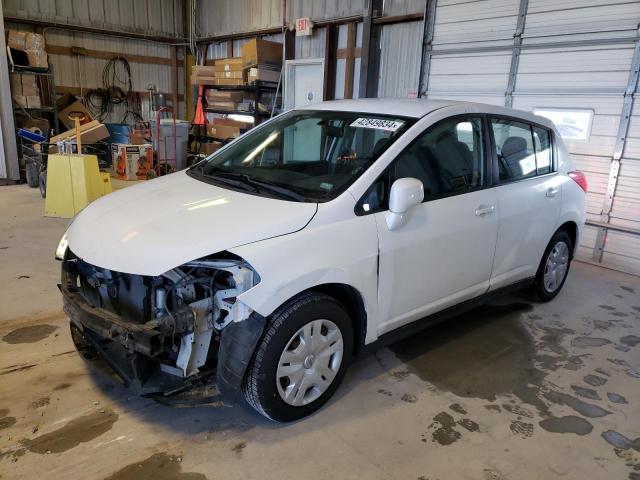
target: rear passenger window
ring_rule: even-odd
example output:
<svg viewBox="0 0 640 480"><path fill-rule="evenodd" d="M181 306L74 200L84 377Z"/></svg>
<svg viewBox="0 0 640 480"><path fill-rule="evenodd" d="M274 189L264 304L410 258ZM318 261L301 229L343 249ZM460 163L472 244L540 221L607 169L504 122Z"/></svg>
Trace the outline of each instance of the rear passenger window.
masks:
<svg viewBox="0 0 640 480"><path fill-rule="evenodd" d="M533 134L537 168L537 174L540 175L549 173L552 171L551 158L552 160L551 151L550 133L548 130L538 127L533 127Z"/></svg>
<svg viewBox="0 0 640 480"><path fill-rule="evenodd" d="M496 145L496 151L498 159L499 182L507 182L550 173L553 171L552 166L551 139L550 131L544 128L530 125L526 123L511 120L497 119L491 119L491 125Z"/></svg>
<svg viewBox="0 0 640 480"><path fill-rule="evenodd" d="M510 120L492 119L491 124L496 146L498 161L499 181L504 182L518 180L534 176L536 175L536 162L531 127L527 124Z"/></svg>

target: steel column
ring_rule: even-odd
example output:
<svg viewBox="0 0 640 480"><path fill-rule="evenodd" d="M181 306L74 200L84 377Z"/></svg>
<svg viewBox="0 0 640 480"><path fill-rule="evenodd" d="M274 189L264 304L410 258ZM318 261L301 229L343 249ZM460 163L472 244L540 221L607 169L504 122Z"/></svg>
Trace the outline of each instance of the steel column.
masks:
<svg viewBox="0 0 640 480"><path fill-rule="evenodd" d="M432 45L434 33L434 29L436 10L436 0L425 0L425 8L423 18L423 35L421 51L421 57L420 70L418 80L418 97L421 97L427 94L430 69L430 65L432 53Z"/></svg>
<svg viewBox="0 0 640 480"><path fill-rule="evenodd" d="M520 57L522 46L522 36L524 32L528 7L528 0L520 0L520 3L516 28L514 35L514 41L511 60L507 89L505 93L505 106L511 108L513 105L513 93L515 89Z"/></svg>
<svg viewBox="0 0 640 480"><path fill-rule="evenodd" d="M373 19L381 14L382 10L382 0L367 0L367 4L363 21L363 31L362 38L361 59L358 96L361 98L370 98L377 97L380 51L380 26L374 26Z"/></svg>
<svg viewBox="0 0 640 480"><path fill-rule="evenodd" d="M617 186L621 160L624 153L634 100L634 95L638 86L640 71L640 29L637 35L633 58L629 74L628 81L624 94L623 106L620 118L616 142L611 162L609 177L607 188L600 217L600 222L607 225L610 221L610 215ZM607 236L609 230L607 226L601 226L598 231L592 257L594 261L601 263Z"/></svg>

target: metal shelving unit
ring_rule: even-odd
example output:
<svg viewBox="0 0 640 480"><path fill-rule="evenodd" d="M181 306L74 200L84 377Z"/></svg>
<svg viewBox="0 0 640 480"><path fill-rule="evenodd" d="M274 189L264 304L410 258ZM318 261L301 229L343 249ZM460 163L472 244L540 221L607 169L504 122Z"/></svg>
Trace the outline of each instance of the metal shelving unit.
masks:
<svg viewBox="0 0 640 480"><path fill-rule="evenodd" d="M47 77L47 93L48 99L51 105L33 108L13 105L14 117L16 112L23 111L28 114L40 112L45 113L51 116L50 120L55 134L61 133L60 132L56 103L55 83L53 67L50 63L48 69L31 67L17 66L15 65L11 67L11 72L23 74L29 74L39 76Z"/></svg>
<svg viewBox="0 0 640 480"><path fill-rule="evenodd" d="M261 94L267 92L275 94L278 90L278 86L276 83L259 81L256 81L249 85L232 86L214 85L203 85L203 99L206 104L206 90L211 89L230 91L244 91L253 93L253 109L249 110L230 110L205 107L203 111L210 113L223 114L227 115L231 114L246 115L253 116L255 121L254 125L259 124L261 120L271 117L271 112L263 112L258 110L257 107ZM278 99L274 98L274 102Z"/></svg>

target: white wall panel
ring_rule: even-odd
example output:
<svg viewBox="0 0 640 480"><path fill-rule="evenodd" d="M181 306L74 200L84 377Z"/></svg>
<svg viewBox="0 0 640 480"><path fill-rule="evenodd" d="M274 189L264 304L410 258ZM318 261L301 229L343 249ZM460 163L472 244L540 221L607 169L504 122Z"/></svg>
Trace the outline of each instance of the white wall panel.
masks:
<svg viewBox="0 0 640 480"><path fill-rule="evenodd" d="M604 31L618 36L623 30L636 30L640 14L640 2L625 0L529 0L526 24L525 37L556 36L561 35L590 34L595 33L601 37Z"/></svg>
<svg viewBox="0 0 640 480"><path fill-rule="evenodd" d="M586 47L571 49L546 49L524 50L520 58L516 89L516 93L559 93L563 92L571 94L584 93L594 94L605 93L622 94L626 87L633 50L633 45L625 44L603 47Z"/></svg>
<svg viewBox="0 0 640 480"><path fill-rule="evenodd" d="M434 93L439 94L446 93L459 94L457 93L476 94L504 95L507 85L510 60L510 55L503 53L491 53L481 54L476 53L472 54L466 54L446 55L440 54L432 56L428 87L430 94Z"/></svg>
<svg viewBox="0 0 640 480"><path fill-rule="evenodd" d="M492 45L510 45L513 41L513 34L516 26L519 2L514 0L479 0L475 1L463 0L439 0L437 4L435 19L434 36L433 44L440 49L464 45L469 46L474 45L478 42L487 42Z"/></svg>

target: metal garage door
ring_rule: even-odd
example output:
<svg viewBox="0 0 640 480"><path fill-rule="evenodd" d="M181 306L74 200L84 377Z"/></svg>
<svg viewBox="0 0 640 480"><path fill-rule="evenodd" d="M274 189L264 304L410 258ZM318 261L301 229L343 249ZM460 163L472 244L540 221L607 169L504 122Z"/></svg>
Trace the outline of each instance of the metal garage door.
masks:
<svg viewBox="0 0 640 480"><path fill-rule="evenodd" d="M432 47L425 57L423 93L430 98L449 98L512 106L528 111L545 110L590 112L591 127L585 139L566 141L577 167L586 173L589 184L587 208L589 222L579 248L579 258L640 275L640 127L640 104L633 104L637 73L638 21L640 17L640 3L621 0L523 0L519 2L506 0L438 0L432 10L431 25L427 24L426 39L432 38ZM623 114L632 105L632 116Z"/></svg>

